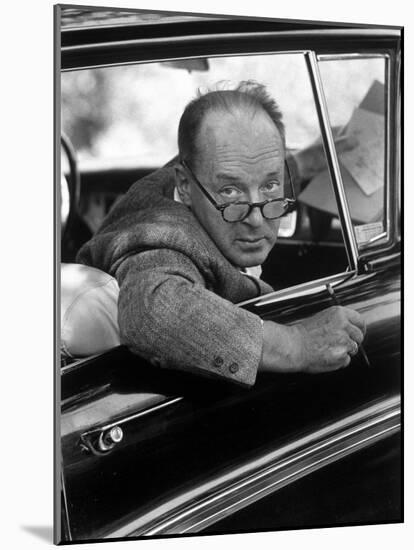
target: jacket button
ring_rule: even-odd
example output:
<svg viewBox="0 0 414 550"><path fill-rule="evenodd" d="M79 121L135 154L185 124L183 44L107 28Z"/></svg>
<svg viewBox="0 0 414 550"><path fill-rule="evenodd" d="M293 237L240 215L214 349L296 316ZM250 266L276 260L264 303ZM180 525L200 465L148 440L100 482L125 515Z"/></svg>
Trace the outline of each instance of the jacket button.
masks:
<svg viewBox="0 0 414 550"><path fill-rule="evenodd" d="M214 365L218 368L220 368L223 364L224 361L222 357L218 355L214 357Z"/></svg>
<svg viewBox="0 0 414 550"><path fill-rule="evenodd" d="M239 371L239 365L236 363L232 363L229 368L230 372L234 374Z"/></svg>

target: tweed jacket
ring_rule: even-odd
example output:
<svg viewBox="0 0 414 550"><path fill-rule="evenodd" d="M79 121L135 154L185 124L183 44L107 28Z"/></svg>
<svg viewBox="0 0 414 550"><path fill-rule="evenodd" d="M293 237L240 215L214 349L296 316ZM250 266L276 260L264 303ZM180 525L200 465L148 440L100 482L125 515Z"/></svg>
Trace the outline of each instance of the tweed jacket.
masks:
<svg viewBox="0 0 414 550"><path fill-rule="evenodd" d="M246 386L254 384L262 353L263 337L262 324L259 317L238 307L234 304L272 291L272 287L261 281L243 274L225 258L194 216L188 207L173 200L175 183L174 168L168 165L135 183L110 211L97 233L79 252L77 261L106 271L117 279L120 288L118 311L121 341L133 351L157 366L185 370L211 377L221 377Z"/></svg>

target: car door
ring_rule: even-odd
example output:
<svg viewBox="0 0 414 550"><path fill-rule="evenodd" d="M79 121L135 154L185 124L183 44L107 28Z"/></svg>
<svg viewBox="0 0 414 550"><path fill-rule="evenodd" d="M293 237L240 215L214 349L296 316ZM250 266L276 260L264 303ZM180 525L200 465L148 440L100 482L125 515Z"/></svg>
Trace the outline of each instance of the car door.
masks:
<svg viewBox="0 0 414 550"><path fill-rule="evenodd" d="M205 532L225 532L319 525L333 522L398 521L401 517L398 461L400 420L400 277L397 211L399 157L397 119L398 103L398 36L390 31L383 43L381 34L344 30L329 34L298 33L205 33L195 38L174 36L165 42L138 41L114 49L108 62L105 57L106 47L67 48L64 62L103 74L106 69L112 82L144 70L141 85L155 77L180 99L167 101L177 113L166 119L168 128L160 140L171 134L171 125L197 85L230 74L236 79L249 78L265 79L284 102L289 155L295 177L295 158L302 151L318 156L319 170L311 176L292 182L300 205L294 215L286 219L280 239L263 270L263 278L275 287L275 292L240 305L267 319L294 324L314 313L337 303L358 309L367 321L367 335L363 350L346 370L316 377L304 375L260 376L251 392L222 386L218 381L196 380L186 374L160 372L122 348L69 365L62 370L62 484L64 491L64 520L68 528L68 540L152 536ZM359 121L351 120L355 109L361 110L374 82L379 79L384 108L380 125L384 138L373 165L383 162L385 168L361 215L360 205L344 174L351 161L341 158L340 142ZM339 106L332 104L335 93L329 88L351 59L355 66L345 72L352 83L352 74L362 75L358 90L348 87ZM360 499L364 484L375 505L361 512L352 508L356 493ZM283 515L284 503L301 499L308 509L317 508L321 513L303 517L303 506ZM194 60L195 45L199 61L208 59L209 71L189 72L184 60ZM124 438L104 450L100 444L112 429L121 428ZM324 500L336 478L336 498L342 504L327 510ZM128 62L145 61L145 66L99 68L99 64L120 64L127 54ZM385 471L389 473L383 492L369 493ZM174 154L169 141L157 164L161 164ZM361 194L364 180L351 171L353 182ZM184 72L167 65L176 60L184 65ZM118 173L106 171L113 187ZM109 138L100 136L102 150ZM356 68L355 58L367 64ZM375 212L371 212L375 192Z"/></svg>

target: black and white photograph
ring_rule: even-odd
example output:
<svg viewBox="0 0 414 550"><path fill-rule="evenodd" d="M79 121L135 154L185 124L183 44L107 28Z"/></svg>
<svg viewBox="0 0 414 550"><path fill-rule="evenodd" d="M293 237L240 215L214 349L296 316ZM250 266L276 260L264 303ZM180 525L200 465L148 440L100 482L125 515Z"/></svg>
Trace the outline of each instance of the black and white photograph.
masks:
<svg viewBox="0 0 414 550"><path fill-rule="evenodd" d="M55 356L54 539L55 544L195 537L396 524L404 522L401 394L403 385L401 332L403 25L353 23L237 15L202 13L152 10L150 4L124 9L114 2L112 6L54 5Z"/></svg>

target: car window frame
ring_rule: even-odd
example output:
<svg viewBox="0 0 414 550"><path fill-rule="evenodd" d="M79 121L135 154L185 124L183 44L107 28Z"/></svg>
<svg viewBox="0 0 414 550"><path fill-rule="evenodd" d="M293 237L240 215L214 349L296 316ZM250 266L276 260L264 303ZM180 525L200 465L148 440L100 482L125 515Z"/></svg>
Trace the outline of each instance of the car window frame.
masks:
<svg viewBox="0 0 414 550"><path fill-rule="evenodd" d="M391 146L393 140L391 140L393 105L397 108L396 101L392 102L393 91L391 86L392 78L391 76L394 62L391 52L384 51L383 53L369 53L363 52L359 53L333 54L323 54L317 55L318 63L326 61L344 60L383 59L385 64L384 72L385 74L385 124L384 161L385 166L384 175L384 214L383 218L384 222L384 231L366 243L358 245L359 255L360 258L366 257L367 253L371 253L380 250L386 249L393 243L394 231L394 220L392 204L392 200L393 196L391 184L391 175L392 159L398 155L398 150L393 150ZM399 179L400 178L396 179L398 185Z"/></svg>

